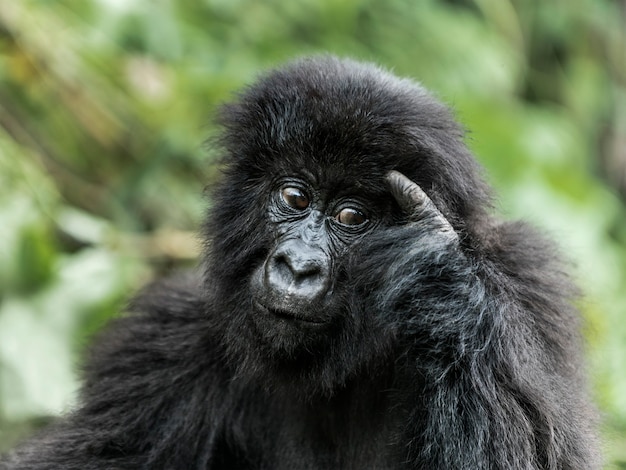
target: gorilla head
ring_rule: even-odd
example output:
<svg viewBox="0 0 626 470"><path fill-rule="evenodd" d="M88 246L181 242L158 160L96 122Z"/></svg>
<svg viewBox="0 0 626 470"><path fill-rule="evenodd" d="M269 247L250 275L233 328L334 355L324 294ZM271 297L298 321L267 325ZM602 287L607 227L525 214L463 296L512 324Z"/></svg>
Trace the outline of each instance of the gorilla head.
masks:
<svg viewBox="0 0 626 470"><path fill-rule="evenodd" d="M384 181L390 170L397 170L421 185L466 243L477 241L489 196L474 160L462 142L462 132L445 108L416 83L396 77L372 65L329 57L320 57L298 61L268 75L243 92L235 103L223 107L219 120L225 131L221 140L225 153L225 177L214 195L215 206L207 228L213 242L208 259L210 286L228 314L229 350L250 376L285 377L290 384L332 387L375 358L383 358L396 325L371 315L358 297L363 285L354 288L355 271L359 271L355 249L383 230L400 222L404 216Z"/></svg>

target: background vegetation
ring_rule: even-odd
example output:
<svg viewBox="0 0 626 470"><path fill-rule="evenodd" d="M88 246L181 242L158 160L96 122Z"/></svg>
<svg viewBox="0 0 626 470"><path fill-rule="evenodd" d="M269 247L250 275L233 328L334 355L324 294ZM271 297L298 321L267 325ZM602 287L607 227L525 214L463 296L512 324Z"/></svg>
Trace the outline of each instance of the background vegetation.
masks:
<svg viewBox="0 0 626 470"><path fill-rule="evenodd" d="M73 405L80 360L90 336L122 308L129 295L146 281L173 268L192 263L200 247L194 233L209 202L202 198L203 188L217 178L213 152L203 143L212 132L211 115L217 105L263 70L298 55L324 51L375 61L419 80L454 107L459 118L470 130L469 141L501 195L499 209L508 217L524 217L559 239L587 296L580 304L586 318L593 392L604 415L603 434L609 468L626 468L626 38L625 0L60 0L5 0L0 3L0 450L7 448L21 436Z"/></svg>

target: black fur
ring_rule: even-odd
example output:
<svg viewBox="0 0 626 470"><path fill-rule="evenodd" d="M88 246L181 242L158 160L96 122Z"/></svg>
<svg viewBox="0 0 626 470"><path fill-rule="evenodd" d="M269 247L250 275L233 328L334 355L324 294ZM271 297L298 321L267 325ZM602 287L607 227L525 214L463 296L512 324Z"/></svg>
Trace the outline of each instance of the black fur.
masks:
<svg viewBox="0 0 626 470"><path fill-rule="evenodd" d="M221 111L225 174L214 194L214 207L205 226L206 252L202 274L156 283L134 301L131 315L114 322L95 347L86 367L80 405L75 411L3 459L0 469L465 469L598 469L593 411L586 397L580 354L579 315L570 303L576 295L551 245L525 224L500 222L489 216L490 196L477 164L463 143L463 134L446 109L416 83L398 78L374 66L330 57L319 57L295 62L265 76ZM267 210L276 177L299 174L331 194L347 189L370 202L377 225L334 255L332 300L321 314L329 323L323 335L251 321L250 276L266 257L276 240ZM385 174L396 169L421 186L457 232L460 244L438 235L427 220L409 224L385 185Z"/></svg>

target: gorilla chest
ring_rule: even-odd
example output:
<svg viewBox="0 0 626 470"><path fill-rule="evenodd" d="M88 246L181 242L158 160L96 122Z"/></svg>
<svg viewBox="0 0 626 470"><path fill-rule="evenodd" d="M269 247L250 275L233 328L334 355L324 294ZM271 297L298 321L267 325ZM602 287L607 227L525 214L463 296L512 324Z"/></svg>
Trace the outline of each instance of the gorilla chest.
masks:
<svg viewBox="0 0 626 470"><path fill-rule="evenodd" d="M215 453L218 463L210 468L257 469L326 469L351 470L398 468L398 448L393 444L399 440L399 419L390 419L390 411L384 408L383 403L362 402L338 399L329 403L303 405L299 403L278 400L263 407L249 410L232 423L233 429L220 440Z"/></svg>

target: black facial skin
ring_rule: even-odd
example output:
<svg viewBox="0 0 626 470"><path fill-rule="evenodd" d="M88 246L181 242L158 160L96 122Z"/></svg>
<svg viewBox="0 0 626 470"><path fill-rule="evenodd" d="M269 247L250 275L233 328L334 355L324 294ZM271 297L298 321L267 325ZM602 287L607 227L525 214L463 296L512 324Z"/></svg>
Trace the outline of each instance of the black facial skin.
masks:
<svg viewBox="0 0 626 470"><path fill-rule="evenodd" d="M368 218L368 207L356 197L329 198L326 192L317 189L303 180L295 178L284 178L279 182L268 203L268 217L275 244L265 261L252 275L251 286L255 306L261 315L273 315L276 321L296 323L298 328L319 328L332 321L333 299L334 260L339 260L352 243L375 228L378 221Z"/></svg>
<svg viewBox="0 0 626 470"><path fill-rule="evenodd" d="M296 61L265 75L222 108L219 116L223 177L211 196L212 206L204 226L205 251L200 271L153 283L131 303L130 313L116 320L96 342L84 368L84 383L76 409L0 460L0 470L579 470L600 469L594 410L585 390L576 294L554 245L525 223L503 221L493 215L492 198L481 169L463 141L463 132L448 110L417 83L397 77L373 65L325 56Z"/></svg>

